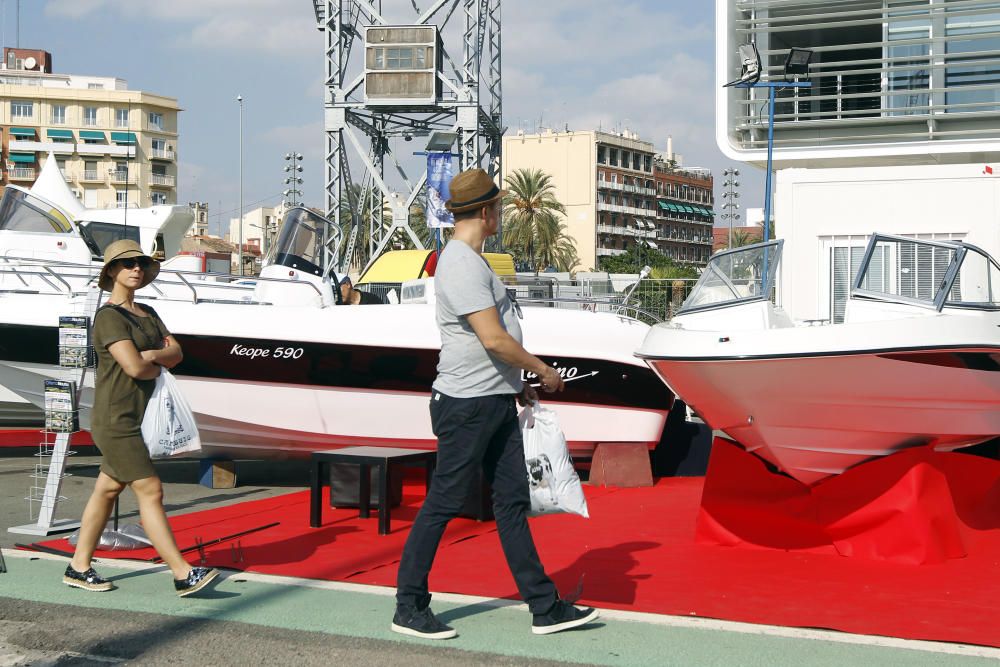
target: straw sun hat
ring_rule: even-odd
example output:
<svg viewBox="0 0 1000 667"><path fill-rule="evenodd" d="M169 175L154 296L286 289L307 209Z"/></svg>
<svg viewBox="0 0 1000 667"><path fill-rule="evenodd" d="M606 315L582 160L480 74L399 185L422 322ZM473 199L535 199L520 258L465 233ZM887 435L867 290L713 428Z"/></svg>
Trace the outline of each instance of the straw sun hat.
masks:
<svg viewBox="0 0 1000 667"><path fill-rule="evenodd" d="M149 260L149 266L144 272L143 278L140 287L144 287L154 280L160 271L160 263L144 253L137 242L127 239L122 239L109 244L104 252L105 263L100 273L98 284L101 289L108 292L112 291L114 281L108 271L111 264L117 260L132 258L140 258L144 257Z"/></svg>
<svg viewBox="0 0 1000 667"><path fill-rule="evenodd" d="M452 213L460 213L470 211L484 207L504 196L508 192L499 189L490 176L483 169L472 169L458 173L451 181L449 187L450 199L445 203L445 207Z"/></svg>

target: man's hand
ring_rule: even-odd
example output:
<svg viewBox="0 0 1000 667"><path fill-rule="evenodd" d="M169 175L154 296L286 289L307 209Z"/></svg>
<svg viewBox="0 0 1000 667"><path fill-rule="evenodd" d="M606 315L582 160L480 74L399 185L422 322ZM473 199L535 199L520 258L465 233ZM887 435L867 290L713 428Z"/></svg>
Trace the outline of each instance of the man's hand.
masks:
<svg viewBox="0 0 1000 667"><path fill-rule="evenodd" d="M546 366L544 371L538 375L541 387L546 393L553 393L557 391L563 391L564 387L564 381L555 368Z"/></svg>
<svg viewBox="0 0 1000 667"><path fill-rule="evenodd" d="M530 384L524 383L522 390L517 396L518 404L523 407L534 405L538 400L538 395L535 389Z"/></svg>
<svg viewBox="0 0 1000 667"><path fill-rule="evenodd" d="M156 357L153 350L141 351L140 355L142 359L149 362L156 363Z"/></svg>

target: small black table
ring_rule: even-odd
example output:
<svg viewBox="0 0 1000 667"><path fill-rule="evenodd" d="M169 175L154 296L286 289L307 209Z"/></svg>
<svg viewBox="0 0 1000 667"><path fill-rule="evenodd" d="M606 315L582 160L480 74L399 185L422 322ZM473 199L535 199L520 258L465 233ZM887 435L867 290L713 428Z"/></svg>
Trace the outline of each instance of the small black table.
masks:
<svg viewBox="0 0 1000 667"><path fill-rule="evenodd" d="M358 446L332 450L313 452L311 462L310 526L314 528L320 527L322 518L322 489L324 482L328 477L329 463L351 463L360 465L359 484L359 506L361 518L369 518L370 494L370 466L377 466L379 527L378 531L380 535L388 534L390 528L389 467L394 464L421 463L426 467L426 486L429 490L436 461L436 451L386 447Z"/></svg>

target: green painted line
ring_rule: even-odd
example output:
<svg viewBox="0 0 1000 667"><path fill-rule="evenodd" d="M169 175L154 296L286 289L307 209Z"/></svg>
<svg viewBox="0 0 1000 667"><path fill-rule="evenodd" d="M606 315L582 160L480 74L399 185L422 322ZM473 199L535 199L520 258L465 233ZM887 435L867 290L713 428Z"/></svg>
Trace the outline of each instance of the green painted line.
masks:
<svg viewBox="0 0 1000 667"><path fill-rule="evenodd" d="M229 621L294 630L431 645L509 656L602 665L711 665L781 666L876 664L881 667L906 666L997 665L996 660L907 649L852 644L812 639L792 638L611 619L585 629L538 637L530 633L530 616L521 608L506 608L485 604L462 605L438 601L433 604L437 617L459 629L458 639L438 643L402 637L388 630L395 602L390 595L267 583L243 580L240 573L231 573L210 591L183 600L174 594L169 573L129 570L102 562L98 571L113 580L118 589L108 593L93 593L66 587L60 582L66 561L7 557L7 574L0 574L0 596L38 602L159 614L175 617L180 628L191 619Z"/></svg>

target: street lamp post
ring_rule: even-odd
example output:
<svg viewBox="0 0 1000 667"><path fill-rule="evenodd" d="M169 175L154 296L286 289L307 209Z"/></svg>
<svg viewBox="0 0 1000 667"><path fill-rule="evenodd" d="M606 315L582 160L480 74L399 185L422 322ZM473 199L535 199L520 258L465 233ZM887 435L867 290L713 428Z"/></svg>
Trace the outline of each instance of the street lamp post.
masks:
<svg viewBox="0 0 1000 667"><path fill-rule="evenodd" d="M728 232L728 248L731 249L733 245L733 231L734 221L739 220L741 216L737 213L739 206L736 200L740 196L736 189L740 184L736 179L739 175L739 170L735 168L726 168L723 172L725 180L723 187L726 188L723 197L726 200L722 207L724 212L721 216L723 220L728 220L729 231Z"/></svg>
<svg viewBox="0 0 1000 667"><path fill-rule="evenodd" d="M239 245L238 250L239 275L244 275L243 256L243 227L244 221L243 217L244 213L243 186L243 169L244 165L243 156L243 99L242 95L238 95L236 99L239 105L239 220L238 241Z"/></svg>

